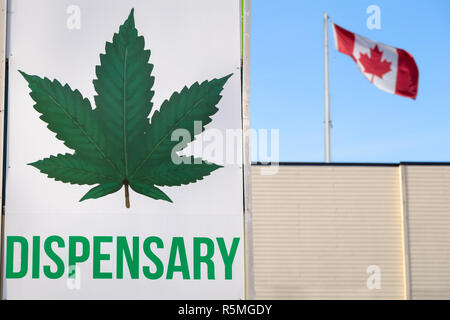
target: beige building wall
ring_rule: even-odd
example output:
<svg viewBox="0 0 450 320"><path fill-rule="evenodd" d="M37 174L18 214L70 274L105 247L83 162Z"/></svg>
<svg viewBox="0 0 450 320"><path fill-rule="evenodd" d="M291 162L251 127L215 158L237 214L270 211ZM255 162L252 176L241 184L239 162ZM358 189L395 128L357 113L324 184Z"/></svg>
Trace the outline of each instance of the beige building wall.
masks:
<svg viewBox="0 0 450 320"><path fill-rule="evenodd" d="M281 165L276 175L261 175L261 170L266 167L256 165L252 167L255 290L257 299L405 299L405 269L403 249L403 226L402 222L400 176L398 166L298 165ZM381 287L377 289L377 284L370 280L374 278L374 270L381 281Z"/></svg>
<svg viewBox="0 0 450 320"><path fill-rule="evenodd" d="M412 299L450 299L450 165L436 165L432 166L418 165L411 165L406 167L405 172L407 205L409 248L409 266L411 279L410 290Z"/></svg>

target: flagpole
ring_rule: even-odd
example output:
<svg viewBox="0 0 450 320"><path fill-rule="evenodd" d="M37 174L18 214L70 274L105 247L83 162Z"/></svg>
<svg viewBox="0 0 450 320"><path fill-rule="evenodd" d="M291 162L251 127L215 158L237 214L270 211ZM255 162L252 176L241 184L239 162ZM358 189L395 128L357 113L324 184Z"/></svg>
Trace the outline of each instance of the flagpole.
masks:
<svg viewBox="0 0 450 320"><path fill-rule="evenodd" d="M328 16L326 12L324 12L324 98L325 110L324 114L325 136L325 162L330 163L331 159L330 131L331 123L330 118L329 95L329 60L328 55L329 57L328 34Z"/></svg>

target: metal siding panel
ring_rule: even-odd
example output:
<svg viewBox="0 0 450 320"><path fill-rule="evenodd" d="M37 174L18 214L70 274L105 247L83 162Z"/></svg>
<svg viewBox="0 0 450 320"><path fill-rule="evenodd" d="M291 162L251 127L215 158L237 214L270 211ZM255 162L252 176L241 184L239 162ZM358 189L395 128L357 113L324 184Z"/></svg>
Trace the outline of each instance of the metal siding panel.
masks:
<svg viewBox="0 0 450 320"><path fill-rule="evenodd" d="M404 281L400 187L398 167L320 166L280 166L277 175L260 175L261 166L252 166L254 244L255 288L257 299L404 299ZM381 269L381 290L369 290L366 286L368 275L365 270L371 265L378 265Z"/></svg>
<svg viewBox="0 0 450 320"><path fill-rule="evenodd" d="M450 166L407 166L407 185L410 250L411 290L413 299L450 299L450 190Z"/></svg>

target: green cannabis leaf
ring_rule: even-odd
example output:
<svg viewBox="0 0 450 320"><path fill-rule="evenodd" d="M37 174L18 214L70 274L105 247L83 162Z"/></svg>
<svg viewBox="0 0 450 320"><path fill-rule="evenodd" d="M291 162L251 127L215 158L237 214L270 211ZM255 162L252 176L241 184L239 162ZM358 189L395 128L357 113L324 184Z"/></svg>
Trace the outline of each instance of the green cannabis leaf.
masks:
<svg viewBox="0 0 450 320"><path fill-rule="evenodd" d="M143 37L138 35L135 25L133 8L128 18L113 37L113 41L106 43L105 54L100 54L100 65L96 67L97 79L93 81L96 92L95 100L96 108L92 109L90 101L82 96L80 92L58 82L20 72L28 83L31 90L30 95L35 102L34 109L41 114L40 119L47 123L48 129L56 134L56 138L64 142L67 147L74 150L74 154L59 154L30 164L49 177L61 182L82 185L97 185L82 197L80 201L99 198L119 191L124 185L126 207L130 208L129 195L129 186L136 192L152 198L172 202L170 198L156 186L181 186L199 181L221 166L192 157L180 156L174 162L171 157L173 148L181 143L170 139L175 129L185 129L190 133L191 139L182 143L183 149L199 131L194 129L194 121L200 121L204 132L204 126L211 122L211 118L218 110L216 106L221 98L220 93L230 76L194 84L172 94L154 114L150 123L148 117L152 109L152 103L154 78L151 74L154 66L149 63L150 50L145 50L145 42Z"/></svg>

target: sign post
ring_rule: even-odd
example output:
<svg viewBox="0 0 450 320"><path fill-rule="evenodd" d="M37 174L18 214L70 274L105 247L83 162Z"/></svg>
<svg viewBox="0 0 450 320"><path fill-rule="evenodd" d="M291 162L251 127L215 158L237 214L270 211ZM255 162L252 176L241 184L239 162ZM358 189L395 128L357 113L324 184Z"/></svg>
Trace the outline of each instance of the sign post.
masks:
<svg viewBox="0 0 450 320"><path fill-rule="evenodd" d="M244 186L245 208L245 219L244 223L245 227L245 242L246 248L245 252L246 264L246 299L255 299L254 284L253 251L253 229L251 189L251 181L250 126L250 58L251 12L251 0L242 0L243 5L242 9L243 13L243 35L242 39L243 51L242 64L243 90L242 95L243 99L242 103L243 113L244 151Z"/></svg>
<svg viewBox="0 0 450 320"><path fill-rule="evenodd" d="M5 94L6 56L6 27L7 5L7 0L0 0L0 163L4 164L3 163L3 143L4 121L5 105L4 107L5 99ZM3 198L3 190L0 186L0 196L2 200L2 206L0 222L0 299L3 299L3 267L4 263L3 258L4 232L4 221ZM0 175L0 181L3 181L3 170L1 170Z"/></svg>

